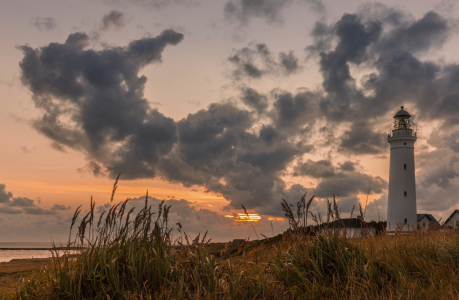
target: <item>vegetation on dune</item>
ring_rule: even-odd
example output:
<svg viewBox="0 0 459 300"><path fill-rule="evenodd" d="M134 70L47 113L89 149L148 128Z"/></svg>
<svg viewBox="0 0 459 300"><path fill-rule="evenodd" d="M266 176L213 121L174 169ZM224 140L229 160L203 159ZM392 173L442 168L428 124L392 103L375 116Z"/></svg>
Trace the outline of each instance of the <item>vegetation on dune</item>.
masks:
<svg viewBox="0 0 459 300"><path fill-rule="evenodd" d="M351 239L335 234L333 229L312 235L305 228L309 206L303 198L298 205L298 210L296 218L288 206L283 206L292 229L281 236L246 243L237 247L221 244L220 248L215 244L210 244L206 237L194 239L198 246L191 246L192 241L186 233L182 231L184 239L172 240L168 217L170 207L162 202L155 213L149 204L147 195L144 208L135 216L125 210L128 200L112 207L96 221L94 214L94 202L89 213L82 218L75 240L69 244L89 247L74 262L63 257L54 257L53 262L47 270L39 272L20 282L15 297L19 299L230 299L338 299L342 298L359 299L449 299L459 297L459 235L455 230L439 231L416 231L412 234L391 236L381 235L358 239ZM328 218L340 219L336 211L330 209ZM78 208L73 222L80 212Z"/></svg>

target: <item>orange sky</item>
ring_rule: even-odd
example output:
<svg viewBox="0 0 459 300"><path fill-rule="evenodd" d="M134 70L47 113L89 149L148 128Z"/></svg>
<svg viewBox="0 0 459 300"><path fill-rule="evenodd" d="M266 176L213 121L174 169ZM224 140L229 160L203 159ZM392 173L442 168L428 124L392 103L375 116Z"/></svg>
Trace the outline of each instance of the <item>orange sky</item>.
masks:
<svg viewBox="0 0 459 300"><path fill-rule="evenodd" d="M123 46L136 39L158 35L162 30L171 28L186 35L180 45L166 48L161 61L146 67L138 73L148 78L144 92L150 106L176 122L207 107L212 103L239 103L240 87L250 86L271 97L273 88L294 93L306 89L316 91L321 89L323 80L318 59L309 59L304 49L316 40L311 34L317 20L333 25L344 13L352 13L361 10L365 2L360 0L344 1L323 0L327 12L317 12L307 5L296 3L287 5L279 15L279 20L267 20L256 17L247 24L232 23L225 18L223 8L226 1L203 0L199 5L177 5L174 1L160 8L139 5L126 1L63 1L53 0L31 1L3 1L0 11L0 25L4 30L0 47L0 97L1 101L0 118L0 182L16 197L25 197L35 200L43 209L51 209L56 203L71 206L71 211L82 204L88 206L91 195L99 206L109 201L114 180L106 177L95 177L90 173L78 171L89 161L89 155L76 150L57 151L51 145L52 141L33 128L32 121L43 116L32 100L32 93L21 83L19 63L24 55L16 46L28 44L35 49L53 42L64 43L69 34L75 32L87 32L91 38L89 47L97 50L115 46ZM128 197L141 197L148 190L150 196L159 199L185 199L193 203L194 207L208 210L223 216L235 213L242 213L242 209L227 209L229 201L214 193L206 192L203 186L186 187L179 183L172 183L158 178L152 179L125 180L122 174L115 200L120 201ZM238 49L249 48L258 43L266 43L277 60L280 52L292 52L300 58L301 70L287 77L271 76L259 81L235 82L227 59ZM282 176L288 188L295 184L300 184L307 188L314 188L322 180L308 176L292 176L294 165L300 160L330 160L336 166L349 160L356 164L358 172L387 181L389 172L389 154L366 154L358 155L339 153L337 145L332 144L317 149L290 163ZM420 18L429 10L438 11L451 20L459 14L456 5L447 10L446 1L403 1L387 0L384 4L410 13L413 19ZM419 58L446 64L455 62L459 40L457 35L452 35L441 48L419 54ZM422 162L428 166L429 155L434 149L427 141L432 132L442 125L439 120L419 125L416 153L422 153ZM125 24L119 28L102 30L100 24L102 17L115 8L126 15ZM14 233L13 225L19 216L0 214L0 222L8 223L8 230L0 231L0 240L9 231ZM387 191L368 195L360 192L357 196L359 202L363 204L385 197ZM358 87L362 78L370 73L366 66L350 68ZM54 18L55 27L49 30L35 25L36 21L46 17ZM302 141L313 144L319 141L318 134L326 122L318 119L311 141ZM374 125L382 133L390 130L392 112L387 112L387 122ZM334 133L339 137L353 124L347 124L336 128ZM261 215L262 221L269 222L268 215ZM269 226L261 222L259 226L268 230ZM286 225L283 221L278 230L282 230ZM446 211L436 211L437 215L445 214ZM244 234L253 230L248 226ZM430 209L427 200L422 203ZM231 232L225 238L238 234ZM279 208L278 218L283 215ZM34 219L36 225L42 220ZM248 213L259 213L249 209ZM337 41L330 41L334 47ZM264 120L259 120L260 127Z"/></svg>

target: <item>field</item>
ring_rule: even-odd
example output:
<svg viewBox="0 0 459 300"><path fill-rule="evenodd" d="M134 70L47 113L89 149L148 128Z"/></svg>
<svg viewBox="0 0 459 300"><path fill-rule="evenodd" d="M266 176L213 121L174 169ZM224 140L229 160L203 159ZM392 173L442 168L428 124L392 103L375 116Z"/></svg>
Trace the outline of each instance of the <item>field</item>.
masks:
<svg viewBox="0 0 459 300"><path fill-rule="evenodd" d="M453 231L442 231L395 236L381 236L362 239L347 239L322 235L312 237L284 236L279 240L261 240L236 247L220 244L211 244L172 252L166 245L156 245L143 251L136 245L130 246L126 244L116 248L109 248L82 255L77 262L55 265L34 274L24 273L25 279L16 293L11 289L5 292L6 298L39 299L150 299L316 299L320 298L333 299L349 298L354 299L456 299L459 295L459 234Z"/></svg>
<svg viewBox="0 0 459 300"><path fill-rule="evenodd" d="M82 217L77 231L71 244L90 247L79 255L76 261L57 256L39 271L24 275L14 292L6 291L3 298L22 299L457 299L459 295L459 233L454 230L441 230L415 231L411 234L389 236L384 234L357 239L351 239L335 234L334 227L324 233L315 232L309 227L305 227L308 206L303 198L298 204L297 218L288 207L283 207L292 229L282 235L237 245L208 242L206 235L192 239L178 226L183 238L172 240L168 223L168 214L171 207L162 202L156 211L146 201L143 209L136 216L124 211L126 201L112 207L96 221L93 203L88 214ZM335 213L330 209L330 218L339 219L336 208ZM79 213L77 209L74 219L75 223Z"/></svg>

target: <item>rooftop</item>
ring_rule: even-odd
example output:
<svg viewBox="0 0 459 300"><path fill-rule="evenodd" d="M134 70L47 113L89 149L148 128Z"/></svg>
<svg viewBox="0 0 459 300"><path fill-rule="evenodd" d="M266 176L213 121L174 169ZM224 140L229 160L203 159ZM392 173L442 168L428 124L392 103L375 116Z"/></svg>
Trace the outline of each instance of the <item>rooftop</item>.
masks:
<svg viewBox="0 0 459 300"><path fill-rule="evenodd" d="M394 117L394 118L403 117L411 117L411 116L408 112L404 110L404 106L401 106L401 110L396 113Z"/></svg>

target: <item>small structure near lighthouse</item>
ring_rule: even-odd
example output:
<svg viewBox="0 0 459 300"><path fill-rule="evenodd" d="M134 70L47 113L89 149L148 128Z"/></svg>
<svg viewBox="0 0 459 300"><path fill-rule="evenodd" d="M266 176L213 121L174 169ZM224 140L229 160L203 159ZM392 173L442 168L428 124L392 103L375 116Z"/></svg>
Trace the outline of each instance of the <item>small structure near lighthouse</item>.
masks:
<svg viewBox="0 0 459 300"><path fill-rule="evenodd" d="M388 141L390 145L390 163L389 186L388 202L387 221L387 232L392 235L395 232L409 232L418 227L417 226L416 189L415 184L415 175L414 144L417 140L416 133L411 129L412 125L410 121L411 116L401 105L401 110L397 112L393 118L395 119L393 130L388 136Z"/></svg>

